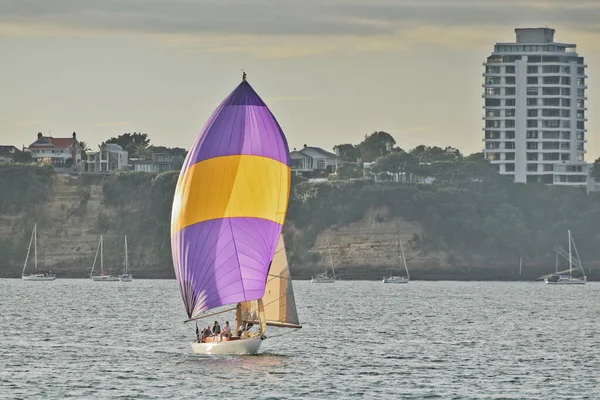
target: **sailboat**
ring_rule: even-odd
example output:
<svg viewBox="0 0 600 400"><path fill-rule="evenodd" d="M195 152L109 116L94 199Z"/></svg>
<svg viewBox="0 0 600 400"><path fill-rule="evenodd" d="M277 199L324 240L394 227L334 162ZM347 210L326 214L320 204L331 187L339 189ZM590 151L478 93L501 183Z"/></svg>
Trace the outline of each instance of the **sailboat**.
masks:
<svg viewBox="0 0 600 400"><path fill-rule="evenodd" d="M575 284L582 285L586 283L587 278L581 262L570 230L568 230L568 254L562 248L558 247L555 249L556 253L556 262L555 273L544 278L545 284L554 285L563 285L567 284L571 285ZM558 272L558 254L568 260L569 264L568 275L566 274L567 270ZM574 277L573 272L574 266L580 268L582 277ZM573 258L572 249L573 247L575 251L575 259Z"/></svg>
<svg viewBox="0 0 600 400"><path fill-rule="evenodd" d="M180 173L173 201L171 221L171 246L175 272L188 318L186 322L195 321L236 310L236 322L231 334L198 338L190 343L194 352L200 354L256 354L266 336L267 325L299 329L293 293L285 259L285 249L277 254L278 244L284 249L281 234L288 206L291 178L289 150L284 134L271 112L247 81L244 72L241 83L214 111L187 155ZM248 330L248 324L255 324L257 331ZM238 335L237 328L241 324L245 327Z"/></svg>
<svg viewBox="0 0 600 400"><path fill-rule="evenodd" d="M123 282L132 282L133 278L132 274L129 270L128 261L128 250L127 241L127 237L125 234L125 268L124 272L120 277L120 281Z"/></svg>
<svg viewBox="0 0 600 400"><path fill-rule="evenodd" d="M332 270L332 276L329 276L326 268L325 272L317 274L316 276L312 277L311 278L311 283L335 283L336 278L335 273L335 272L330 246L330 242L328 238L328 250L330 263Z"/></svg>
<svg viewBox="0 0 600 400"><path fill-rule="evenodd" d="M107 275L104 273L103 260L103 237L101 234L100 238L99 243L90 274L93 281L109 282L110 281L119 281L119 276ZM100 275L93 275L94 270L96 261L98 256L100 253Z"/></svg>
<svg viewBox="0 0 600 400"><path fill-rule="evenodd" d="M402 244L400 238L398 238L398 246L399 252L398 256L403 260L404 266L406 272L406 276L398 276L392 275L393 271L390 271L390 277L387 278L383 277L383 283L408 283L410 280L410 276L408 270L405 256L403 250Z"/></svg>
<svg viewBox="0 0 600 400"><path fill-rule="evenodd" d="M29 245L22 273L22 279L28 281L55 281L55 275L50 272L46 272L42 273L38 272L38 266L37 259L38 261L37 252L37 223L35 223ZM32 274L26 275L25 272L27 265L28 259L32 245L33 243L34 249L34 271Z"/></svg>

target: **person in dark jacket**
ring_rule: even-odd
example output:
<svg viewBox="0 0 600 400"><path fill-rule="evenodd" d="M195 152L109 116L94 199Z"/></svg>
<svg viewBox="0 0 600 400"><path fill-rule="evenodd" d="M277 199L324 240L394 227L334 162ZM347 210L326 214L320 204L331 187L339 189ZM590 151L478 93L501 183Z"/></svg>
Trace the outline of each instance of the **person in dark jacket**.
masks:
<svg viewBox="0 0 600 400"><path fill-rule="evenodd" d="M220 335L221 331L220 325L219 325L218 321L215 321L214 324L212 331L212 334L215 335Z"/></svg>

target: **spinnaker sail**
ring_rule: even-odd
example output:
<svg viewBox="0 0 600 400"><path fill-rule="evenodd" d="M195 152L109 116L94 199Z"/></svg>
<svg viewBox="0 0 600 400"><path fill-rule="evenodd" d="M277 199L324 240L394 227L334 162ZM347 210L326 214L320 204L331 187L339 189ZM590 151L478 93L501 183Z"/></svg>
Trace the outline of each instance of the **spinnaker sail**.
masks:
<svg viewBox="0 0 600 400"><path fill-rule="evenodd" d="M289 150L284 134L272 113L243 76L243 81L215 110L188 153L179 176L173 203L171 222L171 244L175 272L188 316L193 318L210 309L224 305L261 299L264 295L270 266L275 254L288 206L291 176Z"/></svg>

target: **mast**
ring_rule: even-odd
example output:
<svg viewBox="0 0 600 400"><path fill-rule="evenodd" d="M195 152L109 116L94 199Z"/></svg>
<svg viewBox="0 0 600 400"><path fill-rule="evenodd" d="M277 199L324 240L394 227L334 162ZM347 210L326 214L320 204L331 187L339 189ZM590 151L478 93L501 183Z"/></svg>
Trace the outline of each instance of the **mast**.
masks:
<svg viewBox="0 0 600 400"><path fill-rule="evenodd" d="M558 272L558 251L555 251L555 274L559 273Z"/></svg>
<svg viewBox="0 0 600 400"><path fill-rule="evenodd" d="M569 248L569 272L572 277L572 259L571 240L571 235L570 230L568 230L568 234L569 244L568 242Z"/></svg>
<svg viewBox="0 0 600 400"><path fill-rule="evenodd" d="M35 274L37 274L38 267L37 266L37 223L35 223L34 226L34 256Z"/></svg>
<svg viewBox="0 0 600 400"><path fill-rule="evenodd" d="M520 257L520 262L519 271L519 275L521 275L522 271L522 257Z"/></svg>
<svg viewBox="0 0 600 400"><path fill-rule="evenodd" d="M402 255L403 262L405 267L406 275L407 273L407 278L411 279L410 278L409 272L408 270L406 261L405 256L403 251L403 247L401 242L399 238L400 247Z"/></svg>
<svg viewBox="0 0 600 400"><path fill-rule="evenodd" d="M328 237L328 250L329 254L330 262L332 269L333 277L335 280L335 273L334 266L333 262L332 257L330 246L330 240Z"/></svg>
<svg viewBox="0 0 600 400"><path fill-rule="evenodd" d="M98 246L97 245L97 250L95 254L95 256L92 267L90 274L90 278L93 278L93 273L95 266L95 265L98 255L100 248L100 242Z"/></svg>
<svg viewBox="0 0 600 400"><path fill-rule="evenodd" d="M28 248L28 250L24 264L23 270L22 272L22 276L24 276L26 267L27 265L28 259L30 252L32 243L33 243L35 231L35 225L31 235L30 242Z"/></svg>
<svg viewBox="0 0 600 400"><path fill-rule="evenodd" d="M127 235L125 235L125 273L128 273L128 254L127 239Z"/></svg>
<svg viewBox="0 0 600 400"><path fill-rule="evenodd" d="M101 270L101 276L105 275L104 274L103 263L103 237L101 234L100 241L100 252Z"/></svg>

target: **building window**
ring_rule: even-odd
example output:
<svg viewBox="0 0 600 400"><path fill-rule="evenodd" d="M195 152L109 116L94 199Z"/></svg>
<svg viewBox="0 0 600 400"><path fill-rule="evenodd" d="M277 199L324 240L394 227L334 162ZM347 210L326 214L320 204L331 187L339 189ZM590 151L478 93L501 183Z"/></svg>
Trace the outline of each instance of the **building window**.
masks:
<svg viewBox="0 0 600 400"><path fill-rule="evenodd" d="M486 77L486 84L491 85L496 85L501 83L501 78L496 76L490 76Z"/></svg>
<svg viewBox="0 0 600 400"><path fill-rule="evenodd" d="M542 126L546 128L559 128L560 126L560 120L543 120L542 122Z"/></svg>
<svg viewBox="0 0 600 400"><path fill-rule="evenodd" d="M505 171L508 172L514 172L515 170L515 164L513 163L506 163L505 166Z"/></svg>
<svg viewBox="0 0 600 400"><path fill-rule="evenodd" d="M571 105L570 99L562 99L561 104L564 107L570 107Z"/></svg>
<svg viewBox="0 0 600 400"><path fill-rule="evenodd" d="M542 88L542 95L560 95L560 88L556 87L546 87Z"/></svg>
<svg viewBox="0 0 600 400"><path fill-rule="evenodd" d="M554 165L552 164L544 164L543 166L543 170L546 172L550 172L554 171Z"/></svg>
<svg viewBox="0 0 600 400"><path fill-rule="evenodd" d="M543 131L542 134L542 138L545 139L553 139L558 140L560 136L560 132L556 131Z"/></svg>
<svg viewBox="0 0 600 400"><path fill-rule="evenodd" d="M568 66L562 66L562 72L566 74L570 74L570 67Z"/></svg>
<svg viewBox="0 0 600 400"><path fill-rule="evenodd" d="M505 95L515 95L516 91L514 87L506 87L505 90Z"/></svg>
<svg viewBox="0 0 600 400"><path fill-rule="evenodd" d="M317 162L317 169L322 170L326 169L325 168L325 160L323 159L318 159Z"/></svg>
<svg viewBox="0 0 600 400"><path fill-rule="evenodd" d="M515 149L515 143L513 142L505 142L504 144L504 148L507 149Z"/></svg>
<svg viewBox="0 0 600 400"><path fill-rule="evenodd" d="M577 102L577 108L584 108L585 105L584 100L582 100L578 99Z"/></svg>
<svg viewBox="0 0 600 400"><path fill-rule="evenodd" d="M558 150L559 148L559 142L544 142L546 143L542 143L542 149L545 150Z"/></svg>
<svg viewBox="0 0 600 400"><path fill-rule="evenodd" d="M485 99L485 106L488 107L497 107L501 106L501 100L499 99Z"/></svg>
<svg viewBox="0 0 600 400"><path fill-rule="evenodd" d="M490 120L486 121L486 128L500 128L500 121L496 120Z"/></svg>
<svg viewBox="0 0 600 400"><path fill-rule="evenodd" d="M543 99L543 105L546 106L560 106L560 98L547 98Z"/></svg>
<svg viewBox="0 0 600 400"><path fill-rule="evenodd" d="M569 161L570 159L570 154L566 153L561 153L560 159L563 161ZM554 154L558 154L556 153L551 153Z"/></svg>
<svg viewBox="0 0 600 400"><path fill-rule="evenodd" d="M543 66L543 73L559 73L560 71L560 67L558 66ZM552 58L550 57L545 57L545 62L547 58Z"/></svg>
<svg viewBox="0 0 600 400"><path fill-rule="evenodd" d="M529 62L527 63L540 63L541 61L541 56L529 56L527 61Z"/></svg>
<svg viewBox="0 0 600 400"><path fill-rule="evenodd" d="M564 118L570 118L571 114L569 109L562 109L560 113L560 116Z"/></svg>
<svg viewBox="0 0 600 400"><path fill-rule="evenodd" d="M577 121L577 129L581 130L585 129L584 126L584 121Z"/></svg>
<svg viewBox="0 0 600 400"><path fill-rule="evenodd" d="M564 85L570 85L571 83L570 78L568 77L561 77L561 84Z"/></svg>
<svg viewBox="0 0 600 400"><path fill-rule="evenodd" d="M505 83L508 85L514 85L515 83L515 77L505 77Z"/></svg>
<svg viewBox="0 0 600 400"><path fill-rule="evenodd" d="M559 117L560 115L560 110L558 109L543 109L542 112L542 116L545 117Z"/></svg>
<svg viewBox="0 0 600 400"><path fill-rule="evenodd" d="M536 98L527 98L527 106L537 106L538 104L538 99Z"/></svg>
<svg viewBox="0 0 600 400"><path fill-rule="evenodd" d="M567 121L562 121L561 123L561 127L564 128L570 128L571 122L570 124L570 120L565 120Z"/></svg>
<svg viewBox="0 0 600 400"><path fill-rule="evenodd" d="M528 119L527 122L527 127L538 127L538 122L539 121L535 120Z"/></svg>
<svg viewBox="0 0 600 400"><path fill-rule="evenodd" d="M500 147L500 143L498 142L486 142L485 146L487 150L488 149L499 149Z"/></svg>
<svg viewBox="0 0 600 400"><path fill-rule="evenodd" d="M560 143L560 149L563 150L570 150L570 143L568 142L562 142L564 143Z"/></svg>
<svg viewBox="0 0 600 400"><path fill-rule="evenodd" d="M516 103L516 100L514 99L506 99L505 102L505 106L510 107L514 107Z"/></svg>
<svg viewBox="0 0 600 400"><path fill-rule="evenodd" d="M527 69L527 73L530 74L537 74L538 72L538 66L528 66Z"/></svg>
<svg viewBox="0 0 600 400"><path fill-rule="evenodd" d="M527 139L538 139L538 131L536 130L528 130L526 135Z"/></svg>
<svg viewBox="0 0 600 400"><path fill-rule="evenodd" d="M584 111L582 110L578 110L576 116L577 114L577 119L584 119Z"/></svg>
<svg viewBox="0 0 600 400"><path fill-rule="evenodd" d="M528 96L537 96L539 91L537 87L527 87L527 92L526 92Z"/></svg>
<svg viewBox="0 0 600 400"><path fill-rule="evenodd" d="M547 153L542 155L544 161L557 161L560 159L559 154L560 153Z"/></svg>
<svg viewBox="0 0 600 400"><path fill-rule="evenodd" d="M514 128L515 126L515 120L505 120L505 122L504 126L507 128Z"/></svg>
<svg viewBox="0 0 600 400"><path fill-rule="evenodd" d="M505 134L505 138L508 139L515 139L515 131L506 131Z"/></svg>
<svg viewBox="0 0 600 400"><path fill-rule="evenodd" d="M538 153L532 153L528 152L527 155L527 161L538 161Z"/></svg>
<svg viewBox="0 0 600 400"><path fill-rule="evenodd" d="M515 115L515 109L506 109L505 112L505 116L508 117L514 117Z"/></svg>
<svg viewBox="0 0 600 400"><path fill-rule="evenodd" d="M498 74L502 73L501 72L500 66L486 66L486 73Z"/></svg>
<svg viewBox="0 0 600 400"><path fill-rule="evenodd" d="M577 78L577 81L576 82L577 86L581 86L580 87L585 85L585 79L583 78Z"/></svg>
<svg viewBox="0 0 600 400"><path fill-rule="evenodd" d="M500 88L486 88L485 91L486 95L500 95Z"/></svg>
<svg viewBox="0 0 600 400"><path fill-rule="evenodd" d="M571 91L570 88L561 88L561 95L564 96L569 96L571 95Z"/></svg>
<svg viewBox="0 0 600 400"><path fill-rule="evenodd" d="M537 117L538 115L538 110L536 109L528 109L527 112L527 116L530 117Z"/></svg>
<svg viewBox="0 0 600 400"><path fill-rule="evenodd" d="M577 154L577 161L578 161L582 162L584 159L584 155L580 153L581 154Z"/></svg>
<svg viewBox="0 0 600 400"><path fill-rule="evenodd" d="M527 84L530 85L537 85L538 83L538 77L527 77Z"/></svg>
<svg viewBox="0 0 600 400"><path fill-rule="evenodd" d="M492 140L496 140L500 139L500 132L496 131L485 131L485 139Z"/></svg>
<svg viewBox="0 0 600 400"><path fill-rule="evenodd" d="M505 73L510 74L514 74L515 72L515 67L513 66L506 66L505 69Z"/></svg>
<svg viewBox="0 0 600 400"><path fill-rule="evenodd" d="M543 77L542 82L543 84L548 85L556 85L560 83L560 77L558 76L549 76L547 77Z"/></svg>
<svg viewBox="0 0 600 400"><path fill-rule="evenodd" d="M580 142L578 143L577 144L577 150L580 151L584 151L584 143ZM565 143L568 144L570 143Z"/></svg>
<svg viewBox="0 0 600 400"><path fill-rule="evenodd" d="M538 143L534 142L527 142L526 147L529 150L537 150L538 148Z"/></svg>
<svg viewBox="0 0 600 400"><path fill-rule="evenodd" d="M564 132L561 132L561 139L564 140L570 140L571 136L570 132L566 131L562 131Z"/></svg>
<svg viewBox="0 0 600 400"><path fill-rule="evenodd" d="M538 164L527 164L527 171L532 172L537 172L538 170Z"/></svg>
<svg viewBox="0 0 600 400"><path fill-rule="evenodd" d="M498 109L491 109L486 111L486 117L500 117L500 110Z"/></svg>
<svg viewBox="0 0 600 400"><path fill-rule="evenodd" d="M578 141L583 141L584 139L584 132L579 131L576 133L576 137Z"/></svg>
<svg viewBox="0 0 600 400"><path fill-rule="evenodd" d="M584 89L577 89L577 96L580 97L584 97Z"/></svg>
<svg viewBox="0 0 600 400"><path fill-rule="evenodd" d="M515 153L513 152L509 152L505 153L505 160L515 160Z"/></svg>

